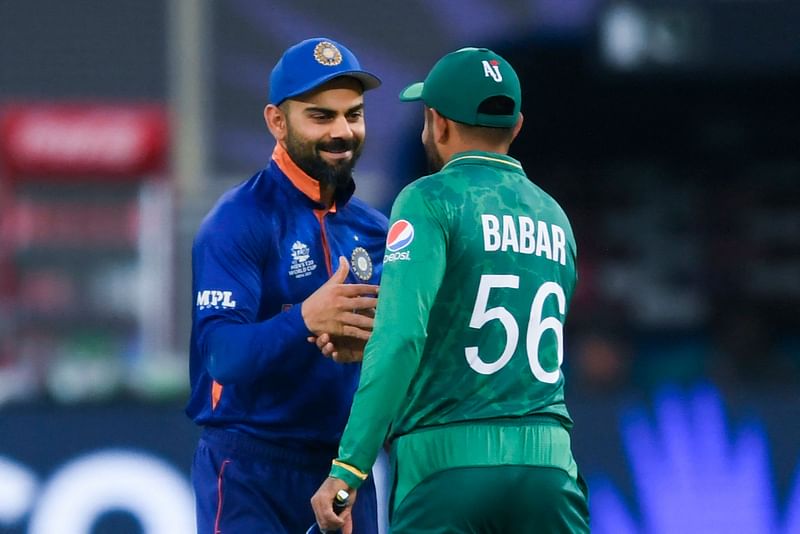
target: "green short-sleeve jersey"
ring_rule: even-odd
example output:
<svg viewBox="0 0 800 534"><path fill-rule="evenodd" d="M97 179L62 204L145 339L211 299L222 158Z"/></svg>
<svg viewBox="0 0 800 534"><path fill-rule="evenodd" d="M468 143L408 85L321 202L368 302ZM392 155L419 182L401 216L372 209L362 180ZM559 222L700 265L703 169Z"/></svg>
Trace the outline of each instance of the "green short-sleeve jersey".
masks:
<svg viewBox="0 0 800 534"><path fill-rule="evenodd" d="M340 447L339 461L368 472L384 439L392 439L421 429L457 423L551 413L568 426L572 424L564 403L562 367L564 339L563 326L576 281L576 245L568 219L557 202L527 178L520 163L509 156L485 152L466 152L455 155L440 172L417 180L402 191L393 205L374 331L366 347L360 384ZM333 475L358 483L334 467Z"/></svg>

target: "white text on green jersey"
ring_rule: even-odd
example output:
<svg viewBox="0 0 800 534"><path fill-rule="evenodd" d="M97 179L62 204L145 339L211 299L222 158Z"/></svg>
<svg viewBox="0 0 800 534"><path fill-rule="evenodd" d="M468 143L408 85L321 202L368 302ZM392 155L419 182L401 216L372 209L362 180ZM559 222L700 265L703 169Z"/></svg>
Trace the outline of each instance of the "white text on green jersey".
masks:
<svg viewBox="0 0 800 534"><path fill-rule="evenodd" d="M535 221L529 217L525 216L482 214L481 218L483 231L484 249L488 252L500 251L504 252L511 251L523 254L533 254L566 265L566 255L565 251L566 237L564 229L555 224L549 224L544 221Z"/></svg>

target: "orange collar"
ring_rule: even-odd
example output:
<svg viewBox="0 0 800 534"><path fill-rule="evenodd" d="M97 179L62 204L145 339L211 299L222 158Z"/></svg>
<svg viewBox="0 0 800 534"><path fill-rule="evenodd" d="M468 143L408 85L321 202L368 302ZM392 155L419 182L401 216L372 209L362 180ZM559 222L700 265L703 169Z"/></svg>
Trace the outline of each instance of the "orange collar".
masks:
<svg viewBox="0 0 800 534"><path fill-rule="evenodd" d="M291 158L284 148L278 142L273 152L272 158L280 169L286 176L293 185L315 203L320 204L321 196L319 182L311 177L300 168ZM336 212L336 206L335 201L327 211L334 213Z"/></svg>

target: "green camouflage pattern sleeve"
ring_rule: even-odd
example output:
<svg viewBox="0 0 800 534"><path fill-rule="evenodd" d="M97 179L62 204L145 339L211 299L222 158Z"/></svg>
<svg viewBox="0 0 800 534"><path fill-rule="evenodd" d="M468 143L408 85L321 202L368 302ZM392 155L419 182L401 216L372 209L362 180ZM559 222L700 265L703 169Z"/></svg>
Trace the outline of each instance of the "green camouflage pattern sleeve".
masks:
<svg viewBox="0 0 800 534"><path fill-rule="evenodd" d="M391 423L401 408L412 380L417 371L426 341L429 315L444 275L447 242L446 216L433 197L420 195L419 180L402 191L393 206L374 330L365 350L359 387L354 399L349 420L340 443L338 462L355 467L364 474L369 472L386 437ZM361 482L341 467L334 466L330 474L346 481L354 488Z"/></svg>

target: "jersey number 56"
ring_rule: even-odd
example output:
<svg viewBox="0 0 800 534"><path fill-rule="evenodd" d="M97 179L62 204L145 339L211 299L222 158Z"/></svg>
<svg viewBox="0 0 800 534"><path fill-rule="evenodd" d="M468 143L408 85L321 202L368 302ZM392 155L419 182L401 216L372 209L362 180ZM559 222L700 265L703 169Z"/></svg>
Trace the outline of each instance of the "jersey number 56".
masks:
<svg viewBox="0 0 800 534"><path fill-rule="evenodd" d="M557 382L560 376L560 368L563 361L563 323L555 317L542 318L544 303L549 295L555 295L561 316L565 315L566 301L563 289L556 282L546 282L541 285L533 298L526 336L526 347L530 368L533 374L539 381L551 384ZM491 320L499 320L505 329L507 334L505 347L500 357L495 361L488 363L480 357L478 346L465 347L466 359L471 368L479 373L487 375L495 373L504 367L515 353L519 340L519 327L516 320L505 307L500 306L487 309L489 294L492 288L519 288L519 275L482 275L469 326L478 330ZM552 330L556 339L558 366L549 372L542 367L539 357L539 346L542 335L548 329Z"/></svg>

